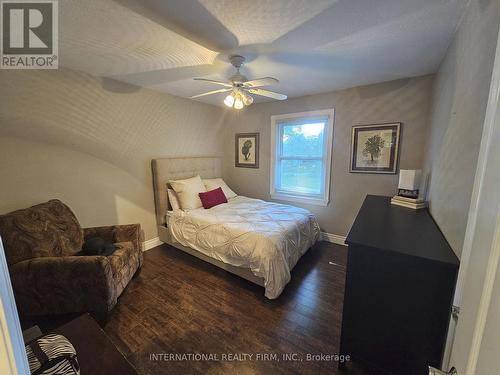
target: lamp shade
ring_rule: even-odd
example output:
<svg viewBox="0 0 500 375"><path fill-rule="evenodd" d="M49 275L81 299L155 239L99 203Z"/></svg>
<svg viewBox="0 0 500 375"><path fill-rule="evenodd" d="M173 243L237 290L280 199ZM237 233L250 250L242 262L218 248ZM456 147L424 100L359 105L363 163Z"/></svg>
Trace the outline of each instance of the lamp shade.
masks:
<svg viewBox="0 0 500 375"><path fill-rule="evenodd" d="M234 102L235 100L232 94L231 94L227 96L224 101L224 104L229 107L233 107Z"/></svg>
<svg viewBox="0 0 500 375"><path fill-rule="evenodd" d="M418 190L420 186L421 174L421 170L402 170L401 168L399 178L398 189L407 190Z"/></svg>

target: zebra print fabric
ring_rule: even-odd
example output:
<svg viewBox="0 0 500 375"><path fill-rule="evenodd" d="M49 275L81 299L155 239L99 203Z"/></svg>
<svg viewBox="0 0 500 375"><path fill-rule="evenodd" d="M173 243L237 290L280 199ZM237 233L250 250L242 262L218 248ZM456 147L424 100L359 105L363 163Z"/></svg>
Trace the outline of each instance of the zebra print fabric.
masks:
<svg viewBox="0 0 500 375"><path fill-rule="evenodd" d="M79 375L80 373L75 349L65 336L60 335L50 334L41 337L34 340L26 346L26 350L30 369L32 375Z"/></svg>

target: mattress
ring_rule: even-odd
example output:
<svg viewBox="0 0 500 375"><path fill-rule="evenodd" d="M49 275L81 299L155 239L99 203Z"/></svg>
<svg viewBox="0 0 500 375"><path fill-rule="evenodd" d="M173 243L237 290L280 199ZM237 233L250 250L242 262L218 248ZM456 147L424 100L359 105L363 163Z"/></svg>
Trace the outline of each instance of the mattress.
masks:
<svg viewBox="0 0 500 375"><path fill-rule="evenodd" d="M168 214L168 225L172 238L184 246L190 247L208 256L233 266L249 268L254 275L264 278L265 296L270 299L278 298L291 277L291 271L301 257L320 237L320 228L314 215L306 209L239 196L229 200L229 202L209 209L200 208L188 211L177 210Z"/></svg>

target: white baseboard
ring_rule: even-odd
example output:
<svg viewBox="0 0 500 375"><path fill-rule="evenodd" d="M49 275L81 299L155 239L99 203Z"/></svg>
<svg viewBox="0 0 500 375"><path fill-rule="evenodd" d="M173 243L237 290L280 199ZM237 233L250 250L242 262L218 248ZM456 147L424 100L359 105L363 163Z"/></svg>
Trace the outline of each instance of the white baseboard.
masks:
<svg viewBox="0 0 500 375"><path fill-rule="evenodd" d="M334 234L323 232L321 232L321 240L345 246L347 246L345 243L346 237L344 236Z"/></svg>
<svg viewBox="0 0 500 375"><path fill-rule="evenodd" d="M149 240L146 240L144 243L144 251L146 251L158 246L162 245L163 243L158 236Z"/></svg>

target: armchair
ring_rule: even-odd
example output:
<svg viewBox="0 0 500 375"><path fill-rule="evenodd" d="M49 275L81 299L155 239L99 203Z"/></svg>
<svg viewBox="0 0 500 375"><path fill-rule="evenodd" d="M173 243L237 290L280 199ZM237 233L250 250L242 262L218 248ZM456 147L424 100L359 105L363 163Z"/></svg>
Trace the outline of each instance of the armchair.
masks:
<svg viewBox="0 0 500 375"><path fill-rule="evenodd" d="M21 315L28 316L82 312L90 312L102 317L114 307L118 298L134 275L141 268L143 260L140 224L134 224L82 229L72 211L59 200L52 200L48 202L0 216L0 234L3 240L17 306ZM78 254L81 250L84 240L92 237L99 237L114 243L118 247L111 256L82 256Z"/></svg>

